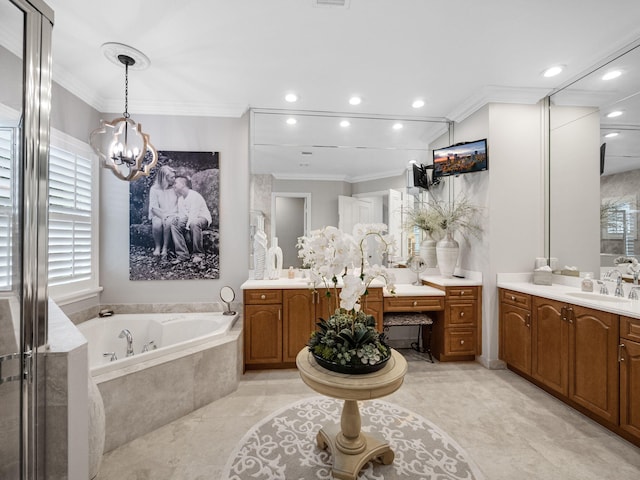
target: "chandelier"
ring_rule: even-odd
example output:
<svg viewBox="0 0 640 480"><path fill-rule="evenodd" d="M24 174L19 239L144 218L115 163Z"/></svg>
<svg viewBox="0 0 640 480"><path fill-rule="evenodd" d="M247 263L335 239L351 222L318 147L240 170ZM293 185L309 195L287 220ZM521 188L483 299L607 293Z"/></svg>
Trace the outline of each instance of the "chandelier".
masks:
<svg viewBox="0 0 640 480"><path fill-rule="evenodd" d="M99 157L103 166L110 169L119 179L127 181L134 181L144 176L148 176L157 163L158 157L157 151L150 142L149 135L143 132L141 124L132 120L128 111L128 69L136 64L135 55L121 53L114 56L113 47L126 47L126 53L137 53L148 61L144 55L136 50L119 44L104 44L103 48L107 57L111 60L115 59L125 67L125 104L123 116L108 122L101 120L101 125L90 134L90 143L93 149Z"/></svg>

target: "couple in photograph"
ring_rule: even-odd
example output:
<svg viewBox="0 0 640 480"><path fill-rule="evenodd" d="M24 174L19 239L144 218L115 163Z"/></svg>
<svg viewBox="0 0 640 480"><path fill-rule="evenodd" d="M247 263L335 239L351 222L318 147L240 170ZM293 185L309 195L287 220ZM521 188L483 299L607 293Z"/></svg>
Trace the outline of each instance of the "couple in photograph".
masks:
<svg viewBox="0 0 640 480"><path fill-rule="evenodd" d="M203 236L202 232L211 224L212 218L203 196L192 189L191 181L187 177L177 176L174 169L166 164L158 169L155 181L149 192L149 217L152 223L152 233L154 241L154 248L153 255L167 259L169 251L170 240L173 241L176 257L171 263L176 264L191 260L194 264L204 261ZM187 243L190 236L190 244Z"/></svg>

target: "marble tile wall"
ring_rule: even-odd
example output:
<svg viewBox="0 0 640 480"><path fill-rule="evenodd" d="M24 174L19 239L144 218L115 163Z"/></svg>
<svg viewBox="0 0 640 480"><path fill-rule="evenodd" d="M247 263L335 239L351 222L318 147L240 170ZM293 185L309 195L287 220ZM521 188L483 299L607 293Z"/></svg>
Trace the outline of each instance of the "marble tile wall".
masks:
<svg viewBox="0 0 640 480"><path fill-rule="evenodd" d="M101 393L105 409L106 434L104 451L108 452L128 442L164 425L236 390L241 374L242 334L242 322L240 318L234 326L229 336L223 340L219 339L169 356L165 359L154 359L129 370L119 377L109 373L94 378Z"/></svg>

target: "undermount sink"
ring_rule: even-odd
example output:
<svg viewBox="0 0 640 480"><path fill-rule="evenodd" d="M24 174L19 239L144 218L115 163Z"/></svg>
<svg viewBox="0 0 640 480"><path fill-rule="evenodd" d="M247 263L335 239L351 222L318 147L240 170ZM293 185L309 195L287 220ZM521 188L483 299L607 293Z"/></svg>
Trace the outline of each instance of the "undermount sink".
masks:
<svg viewBox="0 0 640 480"><path fill-rule="evenodd" d="M584 292L569 292L565 295L577 298L596 301L616 303L625 302L629 302L631 301L625 298L606 295L596 293Z"/></svg>

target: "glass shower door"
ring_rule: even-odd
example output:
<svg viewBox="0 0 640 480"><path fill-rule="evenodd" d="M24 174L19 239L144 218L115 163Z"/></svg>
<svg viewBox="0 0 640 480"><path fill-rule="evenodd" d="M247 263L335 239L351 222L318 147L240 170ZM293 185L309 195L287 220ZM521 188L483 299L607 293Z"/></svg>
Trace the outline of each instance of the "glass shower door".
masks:
<svg viewBox="0 0 640 480"><path fill-rule="evenodd" d="M39 368L36 354L46 342L47 311L46 258L46 191L51 79L50 45L53 13L41 0L0 0L0 479L45 479L44 464L44 367Z"/></svg>

